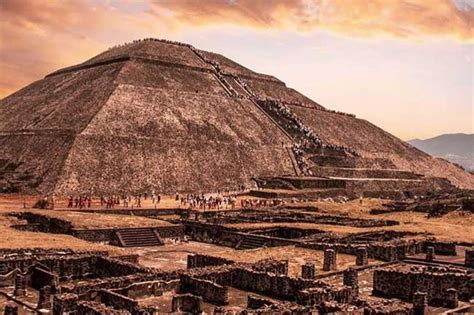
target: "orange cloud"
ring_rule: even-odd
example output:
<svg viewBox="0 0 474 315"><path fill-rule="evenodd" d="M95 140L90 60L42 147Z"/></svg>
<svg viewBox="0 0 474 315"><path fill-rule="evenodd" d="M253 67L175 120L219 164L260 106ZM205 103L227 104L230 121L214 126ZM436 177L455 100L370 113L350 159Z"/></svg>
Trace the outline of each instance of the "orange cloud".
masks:
<svg viewBox="0 0 474 315"><path fill-rule="evenodd" d="M114 45L144 37L168 37L185 27L230 25L263 30L289 30L299 32L323 30L350 36L370 37L388 35L403 38L439 37L443 36L471 42L474 11L472 5L460 10L451 0L227 0L80 0L52 0L48 1L16 0L0 0L0 98L56 69L80 62Z"/></svg>
<svg viewBox="0 0 474 315"><path fill-rule="evenodd" d="M229 24L253 27L261 29L273 29L303 31L325 30L353 36L376 36L382 34L407 38L417 38L427 36L445 36L455 38L461 41L471 41L474 16L474 7L467 5L462 9L454 4L453 0L300 0L281 0L277 1L265 0L217 0L199 1L183 0L179 1L153 0L153 8L158 12L165 8L174 14L175 19L194 25L206 25Z"/></svg>

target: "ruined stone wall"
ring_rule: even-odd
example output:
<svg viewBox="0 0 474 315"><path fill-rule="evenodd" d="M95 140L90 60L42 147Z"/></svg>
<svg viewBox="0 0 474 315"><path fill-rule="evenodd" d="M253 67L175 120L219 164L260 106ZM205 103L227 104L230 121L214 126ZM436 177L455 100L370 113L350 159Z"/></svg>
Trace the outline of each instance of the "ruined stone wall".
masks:
<svg viewBox="0 0 474 315"><path fill-rule="evenodd" d="M38 267L35 267L32 273L30 278L31 280L30 286L38 290L43 287L48 286L55 287L58 283L59 280L57 275L53 273Z"/></svg>
<svg viewBox="0 0 474 315"><path fill-rule="evenodd" d="M319 250L323 250L327 248L334 248L337 252L352 255L356 255L357 252L357 248L363 245L367 248L367 254L369 258L385 261L394 261L402 259L409 255L423 252L424 240L415 239L411 240L404 240L388 242L371 242L364 244L351 244L329 243L304 243L297 246Z"/></svg>
<svg viewBox="0 0 474 315"><path fill-rule="evenodd" d="M105 314L110 315L126 315L130 314L128 311L124 310L117 310L112 307L107 306L102 303L94 301L80 301L75 308L75 310L78 314L97 315L101 315Z"/></svg>
<svg viewBox="0 0 474 315"><path fill-rule="evenodd" d="M314 176L323 177L336 177L359 178L383 178L406 179L420 179L419 175L415 173L407 171L394 170L380 169L356 169L326 167L314 167L310 169L312 170Z"/></svg>
<svg viewBox="0 0 474 315"><path fill-rule="evenodd" d="M197 268L209 266L213 266L226 265L235 263L234 261L218 257L211 256L198 254L193 254L195 255L188 255L187 258L187 267L188 269L193 268Z"/></svg>
<svg viewBox="0 0 474 315"><path fill-rule="evenodd" d="M139 303L135 300L114 292L107 290L100 290L99 294L102 303L109 306L113 306L114 308L123 309L132 313L139 309Z"/></svg>
<svg viewBox="0 0 474 315"><path fill-rule="evenodd" d="M228 305L228 288L208 280L199 279L183 274L180 278L180 293L190 293L194 295L201 296L203 300L217 305Z"/></svg>
<svg viewBox="0 0 474 315"><path fill-rule="evenodd" d="M451 256L455 256L457 255L456 248L456 244L453 242L446 242L432 241L428 240L425 244L425 248L424 249L426 252L426 248L430 246L434 247L435 254Z"/></svg>
<svg viewBox="0 0 474 315"><path fill-rule="evenodd" d="M272 273L278 275L288 275L289 260L275 260L271 258L270 258L259 261L252 265L252 269L259 272L263 272Z"/></svg>
<svg viewBox="0 0 474 315"><path fill-rule="evenodd" d="M191 237L194 240L202 242L218 244L224 246L235 248L240 241L244 239L247 234L233 231L225 227L202 223L188 221L184 223L185 225L185 233ZM253 238L259 238L263 240L267 246L281 246L297 244L299 242L280 238L272 237L261 235L252 235Z"/></svg>
<svg viewBox="0 0 474 315"><path fill-rule="evenodd" d="M112 291L134 299L141 297L154 295L157 296L161 295L165 292L173 291L176 292L179 290L180 283L178 279L174 279L176 280L164 281L161 280L155 281L138 282L126 287L115 290Z"/></svg>
<svg viewBox="0 0 474 315"><path fill-rule="evenodd" d="M13 257L0 260L0 267L9 270L19 269L23 273L27 272L32 273L32 280L35 287L46 281L49 286L56 278L56 274L59 280L76 279L82 279L106 277L124 276L134 274L146 274L155 275L158 273L148 268L145 268L133 263L129 263L118 259L107 258L100 256L76 254L69 256L58 256L54 255L34 257L23 257L17 258Z"/></svg>
<svg viewBox="0 0 474 315"><path fill-rule="evenodd" d="M297 302L302 305L307 306L319 305L329 301L336 301L342 303L349 303L353 301L356 296L352 291L352 288L348 286L341 286L339 287L311 288L298 292L297 297Z"/></svg>
<svg viewBox="0 0 474 315"><path fill-rule="evenodd" d="M441 267L433 271L427 268L408 271L399 270L396 268L376 270L373 277L374 281L373 289L373 293L380 296L397 298L411 302L415 292L426 292L428 296L428 301L430 305L438 305L442 306L446 304L448 299L447 289L454 288L458 291L459 299L466 301L470 300L474 287L474 279L472 275L466 272L454 272L446 268Z"/></svg>
<svg viewBox="0 0 474 315"><path fill-rule="evenodd" d="M60 285L61 292L65 293L82 294L88 292L92 290L107 289L111 289L130 286L134 283L141 282L160 280L164 277L158 274L151 273L149 274L135 274L124 276L92 279L74 284L68 284Z"/></svg>
<svg viewBox="0 0 474 315"><path fill-rule="evenodd" d="M232 286L240 289L263 294L274 297L290 300L294 300L299 291L310 287L327 286L324 282L313 280L298 278L293 278L286 275L255 271L247 268L235 268L230 271L232 280L231 285Z"/></svg>
<svg viewBox="0 0 474 315"><path fill-rule="evenodd" d="M43 232L51 233L66 234L71 234L72 224L68 221L48 216L36 213L26 212L15 214L19 219L27 220L29 223L38 224L38 228Z"/></svg>

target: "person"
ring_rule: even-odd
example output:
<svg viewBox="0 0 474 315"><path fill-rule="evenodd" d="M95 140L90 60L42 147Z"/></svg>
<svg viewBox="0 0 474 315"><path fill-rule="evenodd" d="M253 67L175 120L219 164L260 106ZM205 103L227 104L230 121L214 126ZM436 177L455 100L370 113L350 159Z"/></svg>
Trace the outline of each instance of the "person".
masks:
<svg viewBox="0 0 474 315"><path fill-rule="evenodd" d="M128 195L124 197L124 207L127 208L128 208L129 204L129 199Z"/></svg>

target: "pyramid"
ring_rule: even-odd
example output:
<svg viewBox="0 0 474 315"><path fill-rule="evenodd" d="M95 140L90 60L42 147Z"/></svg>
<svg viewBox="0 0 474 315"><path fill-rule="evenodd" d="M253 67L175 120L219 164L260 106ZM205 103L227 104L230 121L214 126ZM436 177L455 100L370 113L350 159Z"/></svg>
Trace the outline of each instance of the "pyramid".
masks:
<svg viewBox="0 0 474 315"><path fill-rule="evenodd" d="M256 182L270 182L275 179L290 181L317 179L374 179L415 181L419 178L443 178L460 187L474 188L473 176L449 162L431 157L370 123L354 116L329 110L287 86L275 77L254 72L221 55L197 49L190 45L163 40L147 39L112 48L78 65L58 70L16 92L0 101L0 188L4 191L22 191L63 194L85 192L104 194L155 190L164 193L214 191L221 189L233 189ZM313 144L312 150L305 147L302 153L294 148L309 141ZM300 129L294 128L295 118Z"/></svg>

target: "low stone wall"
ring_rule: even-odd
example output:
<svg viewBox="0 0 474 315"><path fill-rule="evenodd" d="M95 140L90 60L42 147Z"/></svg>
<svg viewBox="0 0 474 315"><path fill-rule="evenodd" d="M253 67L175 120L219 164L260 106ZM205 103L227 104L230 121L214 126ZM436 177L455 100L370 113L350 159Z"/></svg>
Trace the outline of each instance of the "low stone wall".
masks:
<svg viewBox="0 0 474 315"><path fill-rule="evenodd" d="M77 254L78 255L64 256L48 255L36 257L37 256L27 256L6 258L0 260L0 266L3 268L8 268L9 270L16 269L20 269L23 273L28 272L30 268L38 264L44 266L48 271L53 272L59 276L59 279L80 278L89 277L95 274L95 266L97 259L101 256Z"/></svg>
<svg viewBox="0 0 474 315"><path fill-rule="evenodd" d="M135 300L127 297L118 293L113 292L108 290L101 290L99 293L101 302L108 306L112 306L112 307L125 310L131 313L135 313L139 308L139 303Z"/></svg>
<svg viewBox="0 0 474 315"><path fill-rule="evenodd" d="M71 234L72 226L70 222L56 218L49 217L41 214L28 212L22 212L20 213L16 213L12 214L20 219L25 220L29 223L35 224L41 232L53 233L60 234Z"/></svg>
<svg viewBox="0 0 474 315"><path fill-rule="evenodd" d="M139 263L139 255L137 254L129 254L131 255L128 255L114 256L110 258L116 259L130 263L137 264Z"/></svg>
<svg viewBox="0 0 474 315"><path fill-rule="evenodd" d="M381 178L404 179L419 179L421 176L417 174L410 171L403 171L391 169L371 169L349 168L323 167L313 167L311 169L314 176L325 177L333 177L356 178Z"/></svg>
<svg viewBox="0 0 474 315"><path fill-rule="evenodd" d="M268 259L262 260L258 262L255 264L253 264L252 269L259 272L263 272L272 273L278 275L288 275L289 260L275 260L271 258Z"/></svg>
<svg viewBox="0 0 474 315"><path fill-rule="evenodd" d="M121 276L138 273L145 273L150 272L150 269L142 267L136 264L116 259L93 255L83 254L75 254L77 255L65 256L47 255L38 257L32 256L15 257L0 259L0 268L11 270L18 269L23 273L33 271L30 269L38 267L44 271L57 275L59 280L78 279L101 277L106 277Z"/></svg>
<svg viewBox="0 0 474 315"><path fill-rule="evenodd" d="M191 294L179 294L181 295L177 295L173 296L172 305L171 311L174 313L175 312L182 312L195 314L197 313L201 313L201 308L202 298Z"/></svg>
<svg viewBox="0 0 474 315"><path fill-rule="evenodd" d="M101 257L97 257L95 268L97 277L110 277L121 276L139 273L146 273L151 271L151 269L142 267L142 266L127 262L116 259Z"/></svg>
<svg viewBox="0 0 474 315"><path fill-rule="evenodd" d="M465 266L472 268L474 268L474 249L468 249L470 250L466 250L465 255Z"/></svg>
<svg viewBox="0 0 474 315"><path fill-rule="evenodd" d="M196 254L192 255L188 255L187 258L187 267L188 269L193 268L197 268L209 266L212 266L227 265L235 263L234 261L226 259L219 257L204 255L199 254Z"/></svg>
<svg viewBox="0 0 474 315"><path fill-rule="evenodd" d="M429 247L434 247L434 253L440 255L452 256L456 256L457 255L456 248L456 243L452 242L443 242L427 240L425 243L424 250L426 253L426 248Z"/></svg>
<svg viewBox="0 0 474 315"><path fill-rule="evenodd" d="M72 229L71 232L72 235L78 238L83 239L94 242L111 242L114 240L116 231L118 231L121 229ZM171 226L166 226L150 227L157 231L162 238L180 238L184 237L184 232L185 228L181 225L175 225Z"/></svg>
<svg viewBox="0 0 474 315"><path fill-rule="evenodd" d="M183 274L180 278L180 293L190 293L197 296L201 296L204 301L214 304L219 305L228 305L228 288L208 280L199 279Z"/></svg>
<svg viewBox="0 0 474 315"><path fill-rule="evenodd" d="M79 300L79 296L77 294L65 293L64 294L58 295L54 295L53 297L53 301L52 314L55 315L61 315L76 311L76 309L78 305Z"/></svg>
<svg viewBox="0 0 474 315"><path fill-rule="evenodd" d="M40 256L46 256L46 255L50 256L54 255L58 257L60 256L75 255L80 255L78 254L87 255L92 255L107 256L109 252L105 251L85 251L81 250L77 251L74 251L68 248L58 248L54 249L42 248L0 248L0 260L4 258L12 258L16 257L17 258L26 256L30 258L33 256L37 257ZM7 255L9 257L3 257Z"/></svg>
<svg viewBox="0 0 474 315"><path fill-rule="evenodd" d="M186 228L185 233L190 236L193 240L207 243L211 243L234 248L249 234L245 233L237 232L222 226L197 222L188 221L184 224ZM263 240L268 247L292 245L300 243L297 241L261 235L250 234L252 238L258 238Z"/></svg>
<svg viewBox="0 0 474 315"><path fill-rule="evenodd" d="M126 287L138 282L143 282L161 280L165 277L159 274L132 274L134 275L96 279L91 279L87 281L82 281L78 283L69 283L60 285L60 291L64 293L68 293L81 294L88 292L92 290L107 289L112 289ZM173 276L177 278L178 274ZM169 279L164 279L165 280L171 280Z"/></svg>
<svg viewBox="0 0 474 315"><path fill-rule="evenodd" d="M179 289L180 283L178 279L174 280L168 281L157 280L159 281L150 281L134 283L128 286L117 290L112 290L115 292L134 299L139 298L145 296L159 296L166 292L175 291L176 293Z"/></svg>
<svg viewBox="0 0 474 315"><path fill-rule="evenodd" d="M306 306L310 306L319 305L325 302L332 301L336 301L340 303L350 303L354 300L355 296L350 286L342 286L340 287L327 287L323 288L319 287L315 288L311 288L304 290L298 292L297 297L297 303Z"/></svg>
<svg viewBox="0 0 474 315"><path fill-rule="evenodd" d="M127 311L123 310L117 310L112 307L107 306L102 303L94 301L80 301L75 308L77 314L97 315L101 315L105 314L110 315L126 315L131 314Z"/></svg>
<svg viewBox="0 0 474 315"><path fill-rule="evenodd" d="M53 273L38 267L34 267L30 278L31 280L31 287L36 288L34 289L38 290L43 287L47 286L56 287L56 284L57 286L59 280L57 275Z"/></svg>
<svg viewBox="0 0 474 315"><path fill-rule="evenodd" d="M364 308L363 311L365 315L370 315L374 314L383 315L413 315L413 308L412 304L405 303L397 300L383 300L381 301L371 301L370 303L362 302Z"/></svg>
<svg viewBox="0 0 474 315"><path fill-rule="evenodd" d="M259 293L274 297L280 298L291 301L295 299L299 291L312 287L327 286L323 281L313 280L299 278L295 278L284 275L279 275L265 272L255 271L250 269L239 267L230 271L231 275L231 281L230 286L243 290Z"/></svg>
<svg viewBox="0 0 474 315"><path fill-rule="evenodd" d="M398 298L405 301L412 302L415 292L427 292L428 304L438 306L444 306L450 303L450 299L447 290L452 288L457 289L459 300L469 301L474 289L474 279L472 275L467 272L462 272L443 267L435 268L437 269L422 267L413 268L408 271L397 269L398 267L387 269L375 270L373 278L373 294L380 296L392 298Z"/></svg>
<svg viewBox="0 0 474 315"><path fill-rule="evenodd" d="M353 255L357 255L357 248L363 246L367 248L367 256L370 258L389 262L400 260L406 257L406 256L423 252L424 240L412 239L414 240L401 240L390 242L375 242L364 244L351 244L329 243L305 243L297 246L319 250L323 250L329 248L335 249L339 253Z"/></svg>
<svg viewBox="0 0 474 315"><path fill-rule="evenodd" d="M247 308L254 309L258 309L263 307L266 306L276 305L278 302L275 301L268 298L264 298L252 295L248 295L247 306Z"/></svg>

